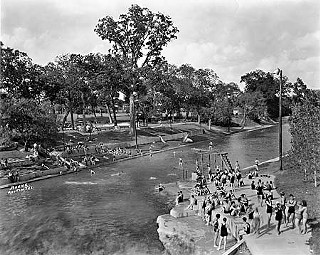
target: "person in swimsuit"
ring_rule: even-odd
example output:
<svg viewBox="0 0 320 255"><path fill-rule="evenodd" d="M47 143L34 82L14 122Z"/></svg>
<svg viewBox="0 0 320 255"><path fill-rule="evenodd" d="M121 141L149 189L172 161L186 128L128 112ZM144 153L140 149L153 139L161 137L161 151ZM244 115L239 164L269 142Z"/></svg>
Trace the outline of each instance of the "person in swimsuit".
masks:
<svg viewBox="0 0 320 255"><path fill-rule="evenodd" d="M281 191L283 192L280 192L280 203L282 210L284 223L286 224L287 217L286 212L286 204L287 200L286 202L285 192Z"/></svg>
<svg viewBox="0 0 320 255"><path fill-rule="evenodd" d="M227 218L223 218L223 220L221 224L220 225L220 235L219 248L218 246L217 250L220 250L221 246L222 240L224 241L224 250L226 250L226 245L228 233L227 220Z"/></svg>
<svg viewBox="0 0 320 255"><path fill-rule="evenodd" d="M235 190L235 184L234 186L235 180L235 175L236 174L232 173L230 179L230 186L232 191L234 192Z"/></svg>
<svg viewBox="0 0 320 255"><path fill-rule="evenodd" d="M270 225L272 213L273 208L272 205L272 201L271 196L267 196L266 200L265 201L266 205L267 221L267 228L270 228L271 225Z"/></svg>
<svg viewBox="0 0 320 255"><path fill-rule="evenodd" d="M289 198L289 199L287 203L288 211L287 215L287 219L286 226L288 226L288 223L292 222L292 226L294 229L294 221L295 211L296 201L292 193L291 195L290 193Z"/></svg>
<svg viewBox="0 0 320 255"><path fill-rule="evenodd" d="M261 207L263 203L263 190L264 188L262 184L260 183L262 182L258 182L258 184L256 188L257 191L258 203L260 203Z"/></svg>
<svg viewBox="0 0 320 255"><path fill-rule="evenodd" d="M220 232L219 233L220 227L220 214L216 214L216 218L214 219L213 224L214 240L213 238L214 242L214 247L218 247L217 244Z"/></svg>
<svg viewBox="0 0 320 255"><path fill-rule="evenodd" d="M302 200L302 205L303 209L302 216L302 227L303 227L301 232L302 234L306 234L307 232L307 223L308 217L307 204L306 200Z"/></svg>
<svg viewBox="0 0 320 255"><path fill-rule="evenodd" d="M243 219L243 229L240 230L238 234L239 237L238 241L239 241L244 237L242 236L246 235L250 234L250 225L247 221L247 218L245 217L241 218Z"/></svg>
<svg viewBox="0 0 320 255"><path fill-rule="evenodd" d="M258 207L256 207L253 214L252 229L254 234L260 234L261 217L261 216L258 210Z"/></svg>
<svg viewBox="0 0 320 255"><path fill-rule="evenodd" d="M283 216L283 214L282 207L279 201L276 203L275 212L275 219L277 222L277 227L278 235L282 234L281 233L281 230L280 229Z"/></svg>
<svg viewBox="0 0 320 255"><path fill-rule="evenodd" d="M295 212L295 224L293 224L293 228L298 227L299 233L301 233L301 226L302 216L304 209L302 205L302 202L300 201L296 204L298 205L298 209Z"/></svg>

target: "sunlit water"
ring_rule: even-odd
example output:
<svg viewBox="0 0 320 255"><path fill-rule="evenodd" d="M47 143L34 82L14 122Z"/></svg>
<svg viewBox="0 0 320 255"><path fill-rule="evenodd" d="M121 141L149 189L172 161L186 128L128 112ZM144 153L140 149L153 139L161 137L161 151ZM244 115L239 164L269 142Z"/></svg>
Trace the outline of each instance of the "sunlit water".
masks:
<svg viewBox="0 0 320 255"><path fill-rule="evenodd" d="M178 166L178 157L182 158L189 169L193 171L197 155L192 147L208 149L208 142L176 149L175 158L173 151L157 154L152 157L146 157L135 159L96 169L96 174L92 176L86 171L32 183L34 189L27 191L8 195L6 190L0 190L0 254L137 254L162 254L164 249L158 238L156 219L158 215L168 213L172 205L169 199L157 193L154 188L156 184L177 181L181 176ZM261 162L278 156L278 135L276 126L267 129L237 134L230 136L213 138L215 150L228 152L232 163L238 160L242 168L251 165L257 157ZM284 125L284 137L283 148L286 152L290 146L290 138L288 132L288 125ZM114 175L121 171L125 172L120 175ZM203 161L207 162L209 158L205 157Z"/></svg>

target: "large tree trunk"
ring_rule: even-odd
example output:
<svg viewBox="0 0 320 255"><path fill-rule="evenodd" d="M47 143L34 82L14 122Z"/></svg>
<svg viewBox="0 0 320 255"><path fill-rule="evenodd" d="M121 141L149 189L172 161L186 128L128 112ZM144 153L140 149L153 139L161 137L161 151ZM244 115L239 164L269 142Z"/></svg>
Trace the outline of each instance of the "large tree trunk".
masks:
<svg viewBox="0 0 320 255"><path fill-rule="evenodd" d="M112 124L113 122L113 120L110 107L108 103L106 105L107 112L108 110L109 119L109 123Z"/></svg>
<svg viewBox="0 0 320 255"><path fill-rule="evenodd" d="M55 116L56 112L55 109L55 105L52 101L51 103L52 108L52 112Z"/></svg>
<svg viewBox="0 0 320 255"><path fill-rule="evenodd" d="M69 108L71 116L71 122L73 131L75 129L74 124L73 110L73 106L71 98L71 93L69 89L68 93L69 107Z"/></svg>
<svg viewBox="0 0 320 255"><path fill-rule="evenodd" d="M92 111L94 115L95 122L97 125L98 120L97 122L96 108L92 106L90 107L92 107Z"/></svg>
<svg viewBox="0 0 320 255"><path fill-rule="evenodd" d="M66 108L66 112L63 118L62 123L62 131L64 128L64 126L67 119L68 114L69 116L70 111L69 107L67 110Z"/></svg>
<svg viewBox="0 0 320 255"><path fill-rule="evenodd" d="M246 108L244 107L243 119L241 121L241 129L244 129L246 122L247 119Z"/></svg>
<svg viewBox="0 0 320 255"><path fill-rule="evenodd" d="M130 135L132 135L133 136L135 132L135 112L134 101L134 97L132 93L130 96L130 105L129 103L130 107Z"/></svg>
<svg viewBox="0 0 320 255"><path fill-rule="evenodd" d="M117 121L116 112L116 108L114 107L114 103L112 107L113 114L114 126L117 127Z"/></svg>
<svg viewBox="0 0 320 255"><path fill-rule="evenodd" d="M85 103L84 94L82 91L81 96L83 107L82 111L83 121L83 126L82 131L84 132L88 131L86 129L86 116L85 111L86 107Z"/></svg>
<svg viewBox="0 0 320 255"><path fill-rule="evenodd" d="M27 147L28 143L28 139L26 139L24 143L24 151L27 152L28 152L28 145Z"/></svg>
<svg viewBox="0 0 320 255"><path fill-rule="evenodd" d="M186 110L186 121L189 117L190 111L188 110Z"/></svg>

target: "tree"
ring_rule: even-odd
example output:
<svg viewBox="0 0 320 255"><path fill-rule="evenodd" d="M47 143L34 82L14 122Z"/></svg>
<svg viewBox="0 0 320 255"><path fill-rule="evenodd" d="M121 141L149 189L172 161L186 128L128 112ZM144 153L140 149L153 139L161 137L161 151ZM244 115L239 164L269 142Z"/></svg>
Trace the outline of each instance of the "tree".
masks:
<svg viewBox="0 0 320 255"><path fill-rule="evenodd" d="M2 127L8 128L12 133L13 138L23 142L26 151L32 142L40 142L46 145L53 144L57 136L57 132L56 119L54 114L50 113L49 106L45 104L39 105L35 100L22 98L17 100L15 99L7 103L4 112L6 116L2 123Z"/></svg>
<svg viewBox="0 0 320 255"><path fill-rule="evenodd" d="M256 70L248 73L242 76L240 82L245 82L245 93L249 93L260 92L260 95L263 96L265 105L265 111L263 115L258 118L262 118L266 117L275 118L279 117L279 98L279 79L275 78L271 73L267 73L261 70ZM288 78L284 76L282 79L283 97L288 93L289 86Z"/></svg>
<svg viewBox="0 0 320 255"><path fill-rule="evenodd" d="M258 122L264 114L265 113L266 105L265 100L261 92L259 91L254 91L256 92L248 93L241 93L238 98L237 103L237 105L241 107L243 110L243 118L240 124L241 124L242 128L244 128L246 124L247 118L251 119Z"/></svg>
<svg viewBox="0 0 320 255"><path fill-rule="evenodd" d="M90 89L88 86L88 77L89 75L86 69L86 64L84 56L77 54L64 54L66 55L61 55L56 58L56 71L61 74L58 76L60 77L59 81L61 84L62 88L60 91L60 96L65 102L68 109L67 115L70 111L72 126L73 130L74 128L73 113L76 107L81 107L83 114L83 130L86 126L85 111L88 100L90 96ZM67 116L63 119L65 120Z"/></svg>
<svg viewBox="0 0 320 255"><path fill-rule="evenodd" d="M320 155L320 97L313 91L309 91L302 100L298 102L292 107L293 111L289 121L290 127L290 132L292 137L291 144L292 144L291 151L291 156L292 160L305 169L309 174L313 171L315 176L315 186L317 186L316 179L317 173L317 169L319 169L320 165L319 159Z"/></svg>
<svg viewBox="0 0 320 255"><path fill-rule="evenodd" d="M130 123L131 129L133 135L135 122L133 111L133 105L134 103L132 93L136 88L140 75L138 69L148 66L153 66L162 60L161 53L164 47L172 40L176 38L176 34L179 30L174 26L170 17L160 13L153 13L147 8L143 8L138 5L132 5L126 14L121 14L118 21L115 21L111 16L106 16L99 20L94 30L102 40L108 40L112 46L112 53L117 56L120 56L126 64L126 67L132 75L131 80L132 87L127 88L131 89L130 102L130 115L131 119Z"/></svg>
<svg viewBox="0 0 320 255"><path fill-rule="evenodd" d="M112 109L114 126L117 126L116 107L117 103L117 99L119 96L119 91L127 95L128 89L128 78L120 59L111 55L112 54L105 55L97 54L94 56L95 60L95 75L89 80L89 84L94 91L94 93L97 97L97 98L101 103L105 104L108 110Z"/></svg>
<svg viewBox="0 0 320 255"><path fill-rule="evenodd" d="M0 65L1 67L1 83L0 88L4 89L8 92L10 97L20 98L22 97L27 98L31 98L40 100L39 97L41 93L44 82L42 78L42 74L43 70L41 66L32 63L32 59L25 53L18 50L7 47L4 47L3 43L0 41L1 51Z"/></svg>

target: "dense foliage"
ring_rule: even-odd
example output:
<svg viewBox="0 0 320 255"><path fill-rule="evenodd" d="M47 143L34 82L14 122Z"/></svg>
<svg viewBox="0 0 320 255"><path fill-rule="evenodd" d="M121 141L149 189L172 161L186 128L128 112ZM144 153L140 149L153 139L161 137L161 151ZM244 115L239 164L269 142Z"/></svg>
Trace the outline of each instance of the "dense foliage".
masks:
<svg viewBox="0 0 320 255"><path fill-rule="evenodd" d="M313 91L304 88L304 92L300 94L300 98L296 102L292 108L292 115L290 119L290 130L292 137L292 146L291 153L292 158L302 169L306 170L307 174L313 173L315 171L320 168L320 160L319 162L320 154L320 95Z"/></svg>

